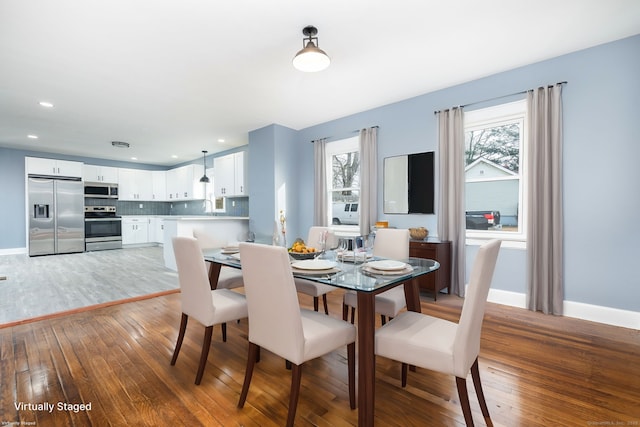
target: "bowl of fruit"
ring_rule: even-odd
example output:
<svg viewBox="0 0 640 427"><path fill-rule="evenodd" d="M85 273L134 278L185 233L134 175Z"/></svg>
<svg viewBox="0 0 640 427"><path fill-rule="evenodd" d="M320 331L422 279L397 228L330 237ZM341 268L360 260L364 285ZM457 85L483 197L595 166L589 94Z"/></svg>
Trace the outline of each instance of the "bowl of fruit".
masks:
<svg viewBox="0 0 640 427"><path fill-rule="evenodd" d="M288 250L290 256L297 260L314 259L321 253L313 247L306 246L303 240L297 239Z"/></svg>

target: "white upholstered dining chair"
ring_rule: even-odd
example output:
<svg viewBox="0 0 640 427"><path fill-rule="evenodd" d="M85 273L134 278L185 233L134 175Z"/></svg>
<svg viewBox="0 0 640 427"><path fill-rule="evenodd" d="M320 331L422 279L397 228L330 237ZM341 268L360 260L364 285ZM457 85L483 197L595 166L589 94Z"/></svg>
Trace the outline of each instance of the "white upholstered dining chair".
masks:
<svg viewBox="0 0 640 427"><path fill-rule="evenodd" d="M244 286L241 271L232 267L222 266L219 273L216 289L232 289L242 287ZM192 232L193 235L197 240L199 246L202 250L209 249L218 249L227 245L227 241L217 239L209 232L195 228ZM204 261L208 272L211 263L208 261Z"/></svg>
<svg viewBox="0 0 640 427"><path fill-rule="evenodd" d="M302 363L321 356L347 345L349 397L351 409L355 409L355 346L356 332L355 327L347 322L311 310L301 309L299 305L288 253L285 248L252 243L240 243L240 250L249 315L249 347L246 372L238 407L242 408L246 400L255 364L261 347L283 358L292 365L292 378L287 421L286 426L293 426L300 389Z"/></svg>
<svg viewBox="0 0 640 427"><path fill-rule="evenodd" d="M314 310L318 312L319 306L319 297L322 297L325 314L329 314L328 310L327 293L336 290L336 288L332 286L315 282L301 278L294 278L295 282L296 290L301 293L312 296L313 300ZM333 234L328 227L312 226L309 230L308 237L306 243L307 247L313 247L317 250L321 250L319 242L322 233L327 233L326 238L326 248L330 245L333 240Z"/></svg>
<svg viewBox="0 0 640 427"><path fill-rule="evenodd" d="M487 425L492 425L481 384L478 365L481 329L488 294L501 242L497 240L493 240L480 247L471 271L467 294L464 301L460 319L457 323L410 311L404 312L375 332L375 354L381 356L402 362L402 386L406 387L407 375L407 364L455 376L459 397L465 420L467 426L474 426L469 402L466 379L470 371L481 409Z"/></svg>
<svg viewBox="0 0 640 427"><path fill-rule="evenodd" d="M222 324L223 341L226 341L226 322L248 317L248 311L245 296L241 294L228 289L221 289L211 290L204 260L201 250L195 238L187 237L173 237L172 242L178 271L178 275L181 293L181 301L182 313L180 327L175 349L171 361L171 365L175 365L184 337L189 317L193 317L205 326L205 334L195 384L200 384L205 368L212 339L213 325Z"/></svg>
<svg viewBox="0 0 640 427"><path fill-rule="evenodd" d="M373 250L374 256L396 260L404 260L409 258L409 248L410 234L408 229L379 229L376 233ZM406 300L403 286L399 285L387 291L381 293L375 296L375 312L381 315L382 323L384 326L387 318L394 318L406 305ZM354 323L355 317L355 310L357 306L357 294L353 291L346 291L343 298L343 320L347 320L349 307L351 307L351 323Z"/></svg>

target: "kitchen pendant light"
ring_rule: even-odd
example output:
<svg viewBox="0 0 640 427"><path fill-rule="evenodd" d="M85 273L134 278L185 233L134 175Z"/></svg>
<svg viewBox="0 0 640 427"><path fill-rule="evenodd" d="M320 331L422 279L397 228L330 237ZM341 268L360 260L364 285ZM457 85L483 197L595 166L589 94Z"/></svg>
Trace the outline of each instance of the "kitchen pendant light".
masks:
<svg viewBox="0 0 640 427"><path fill-rule="evenodd" d="M293 60L293 66L297 69L304 72L317 72L326 69L330 63L330 59L326 53L318 47L318 38L315 37L318 31L316 27L312 26L307 26L302 31L305 38L303 41L303 49L296 54Z"/></svg>
<svg viewBox="0 0 640 427"><path fill-rule="evenodd" d="M210 181L206 174L206 155L208 151L202 149L203 157L204 175L200 178L199 182L204 183L209 183Z"/></svg>

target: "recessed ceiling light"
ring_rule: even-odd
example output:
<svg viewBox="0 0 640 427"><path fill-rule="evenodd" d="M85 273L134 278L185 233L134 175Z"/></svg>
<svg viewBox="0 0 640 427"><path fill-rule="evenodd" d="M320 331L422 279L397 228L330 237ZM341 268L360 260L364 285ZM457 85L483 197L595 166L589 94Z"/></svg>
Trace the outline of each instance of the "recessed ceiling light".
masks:
<svg viewBox="0 0 640 427"><path fill-rule="evenodd" d="M217 141L220 143L224 143L225 141L225 139L221 138L220 137Z"/></svg>
<svg viewBox="0 0 640 427"><path fill-rule="evenodd" d="M45 101L41 101L40 103L39 101L39 105L43 106L41 107L52 108L53 106L53 104L49 102Z"/></svg>
<svg viewBox="0 0 640 427"><path fill-rule="evenodd" d="M36 135L30 134L26 136L29 138L32 139L38 139L38 136Z"/></svg>
<svg viewBox="0 0 640 427"><path fill-rule="evenodd" d="M131 157L131 160L137 160L137 157Z"/></svg>
<svg viewBox="0 0 640 427"><path fill-rule="evenodd" d="M172 155L171 157L175 159L179 158L178 157L177 155Z"/></svg>

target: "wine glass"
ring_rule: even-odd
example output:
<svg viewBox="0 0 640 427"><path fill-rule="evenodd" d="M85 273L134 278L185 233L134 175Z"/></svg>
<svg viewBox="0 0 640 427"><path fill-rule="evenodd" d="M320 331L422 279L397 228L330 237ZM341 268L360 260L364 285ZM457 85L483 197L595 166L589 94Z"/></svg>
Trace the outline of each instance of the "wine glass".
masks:
<svg viewBox="0 0 640 427"><path fill-rule="evenodd" d="M348 249L348 240L345 238L340 238L338 242L337 252L338 258L338 259L343 261L344 263L345 256Z"/></svg>
<svg viewBox="0 0 640 427"><path fill-rule="evenodd" d="M319 250L323 252L326 250L327 235L327 231L322 231L319 236L318 242L319 246Z"/></svg>
<svg viewBox="0 0 640 427"><path fill-rule="evenodd" d="M326 248L327 235L327 231L323 231L319 234L318 241L318 252L315 258L322 259L324 258L324 256Z"/></svg>

